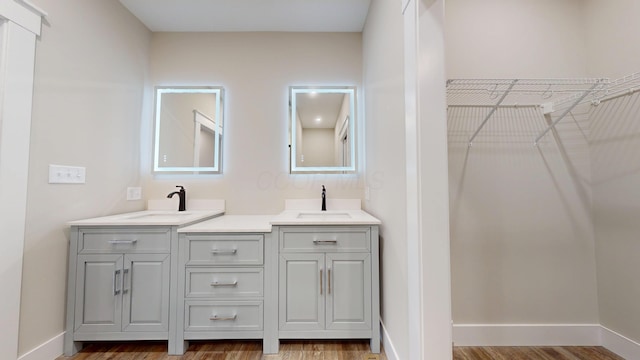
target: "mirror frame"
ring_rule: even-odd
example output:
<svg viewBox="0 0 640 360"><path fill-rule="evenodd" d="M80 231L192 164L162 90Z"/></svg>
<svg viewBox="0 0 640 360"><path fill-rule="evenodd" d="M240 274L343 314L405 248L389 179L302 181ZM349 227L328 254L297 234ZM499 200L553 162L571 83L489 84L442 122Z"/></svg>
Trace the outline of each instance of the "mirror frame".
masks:
<svg viewBox="0 0 640 360"><path fill-rule="evenodd" d="M224 122L224 88L220 86L155 86L154 127L154 137L153 172L158 173L195 173L218 174L222 173L222 138ZM169 93L206 93L215 94L215 119L219 119L219 125L214 127L212 130L210 126L203 125L214 133L214 166L209 167L187 166L160 166L160 127L162 99L162 95ZM195 147L198 141L194 139ZM194 109L194 117L196 112L201 113Z"/></svg>
<svg viewBox="0 0 640 360"><path fill-rule="evenodd" d="M355 86L291 86L289 89L289 101L290 109L289 114L290 118L289 125L290 173L295 174L305 174L334 173L338 174L355 173L357 168L356 160L357 156L356 151L357 147L356 128L357 117L356 110L356 96L357 92ZM299 166L296 161L296 154L297 150L295 138L297 130L296 123L297 105L296 96L299 94L307 94L314 92L319 94L326 93L341 93L350 95L349 114L347 115L348 129L346 129L351 140L349 150L350 166Z"/></svg>

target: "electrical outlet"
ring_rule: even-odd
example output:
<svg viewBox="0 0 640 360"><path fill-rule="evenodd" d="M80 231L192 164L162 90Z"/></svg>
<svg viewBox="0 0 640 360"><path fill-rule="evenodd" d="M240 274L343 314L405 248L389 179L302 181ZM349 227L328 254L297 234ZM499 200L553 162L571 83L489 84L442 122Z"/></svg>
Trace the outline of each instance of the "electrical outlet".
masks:
<svg viewBox="0 0 640 360"><path fill-rule="evenodd" d="M86 167L69 166L57 165L49 164L49 183L52 184L58 183L83 184L86 182Z"/></svg>
<svg viewBox="0 0 640 360"><path fill-rule="evenodd" d="M142 196L142 194L141 187L128 187L127 190L126 198L128 201L135 200L140 200Z"/></svg>
<svg viewBox="0 0 640 360"><path fill-rule="evenodd" d="M365 186L365 200L368 201L370 200L370 188L369 186Z"/></svg>

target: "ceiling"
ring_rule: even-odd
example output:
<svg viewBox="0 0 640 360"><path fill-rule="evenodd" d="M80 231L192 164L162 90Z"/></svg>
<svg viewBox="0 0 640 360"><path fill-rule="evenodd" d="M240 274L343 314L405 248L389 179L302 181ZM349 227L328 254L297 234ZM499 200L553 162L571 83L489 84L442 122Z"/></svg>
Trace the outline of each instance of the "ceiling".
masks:
<svg viewBox="0 0 640 360"><path fill-rule="evenodd" d="M119 0L123 5L152 31L157 32L222 32L273 31L300 32L362 32L371 0Z"/></svg>
<svg viewBox="0 0 640 360"><path fill-rule="evenodd" d="M298 93L296 99L297 114L300 118L303 128L320 128L331 129L335 128L342 106L342 104L346 95L342 93Z"/></svg>

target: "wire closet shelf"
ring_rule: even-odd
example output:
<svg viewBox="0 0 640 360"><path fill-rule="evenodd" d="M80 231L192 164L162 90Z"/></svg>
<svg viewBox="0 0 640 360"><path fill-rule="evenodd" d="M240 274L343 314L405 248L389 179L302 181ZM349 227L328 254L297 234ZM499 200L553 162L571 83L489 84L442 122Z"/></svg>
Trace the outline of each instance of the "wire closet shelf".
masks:
<svg viewBox="0 0 640 360"><path fill-rule="evenodd" d="M460 107L487 107L489 111L468 141L470 147L476 137L498 108L511 107L515 108L528 107L534 107L541 108L543 114L559 114L547 128L538 135L534 142L536 146L541 138L560 121L576 106L585 102L590 102L595 105L615 93L626 93L630 83L640 83L640 72L612 82L605 78L581 78L575 79L567 78L529 79L448 79L447 84L447 99L449 108Z"/></svg>

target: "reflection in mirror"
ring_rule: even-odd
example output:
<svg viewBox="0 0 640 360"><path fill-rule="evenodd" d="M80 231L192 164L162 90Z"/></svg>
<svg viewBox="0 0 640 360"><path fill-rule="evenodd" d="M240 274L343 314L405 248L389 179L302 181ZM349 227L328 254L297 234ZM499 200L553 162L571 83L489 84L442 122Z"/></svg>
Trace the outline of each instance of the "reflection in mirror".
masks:
<svg viewBox="0 0 640 360"><path fill-rule="evenodd" d="M156 87L155 123L154 166L154 172L175 172L221 173L221 148L223 129L223 87Z"/></svg>
<svg viewBox="0 0 640 360"><path fill-rule="evenodd" d="M291 153L291 173L338 173L355 172L356 161L355 144L355 87L290 87L291 121L290 127L291 137L290 141Z"/></svg>

